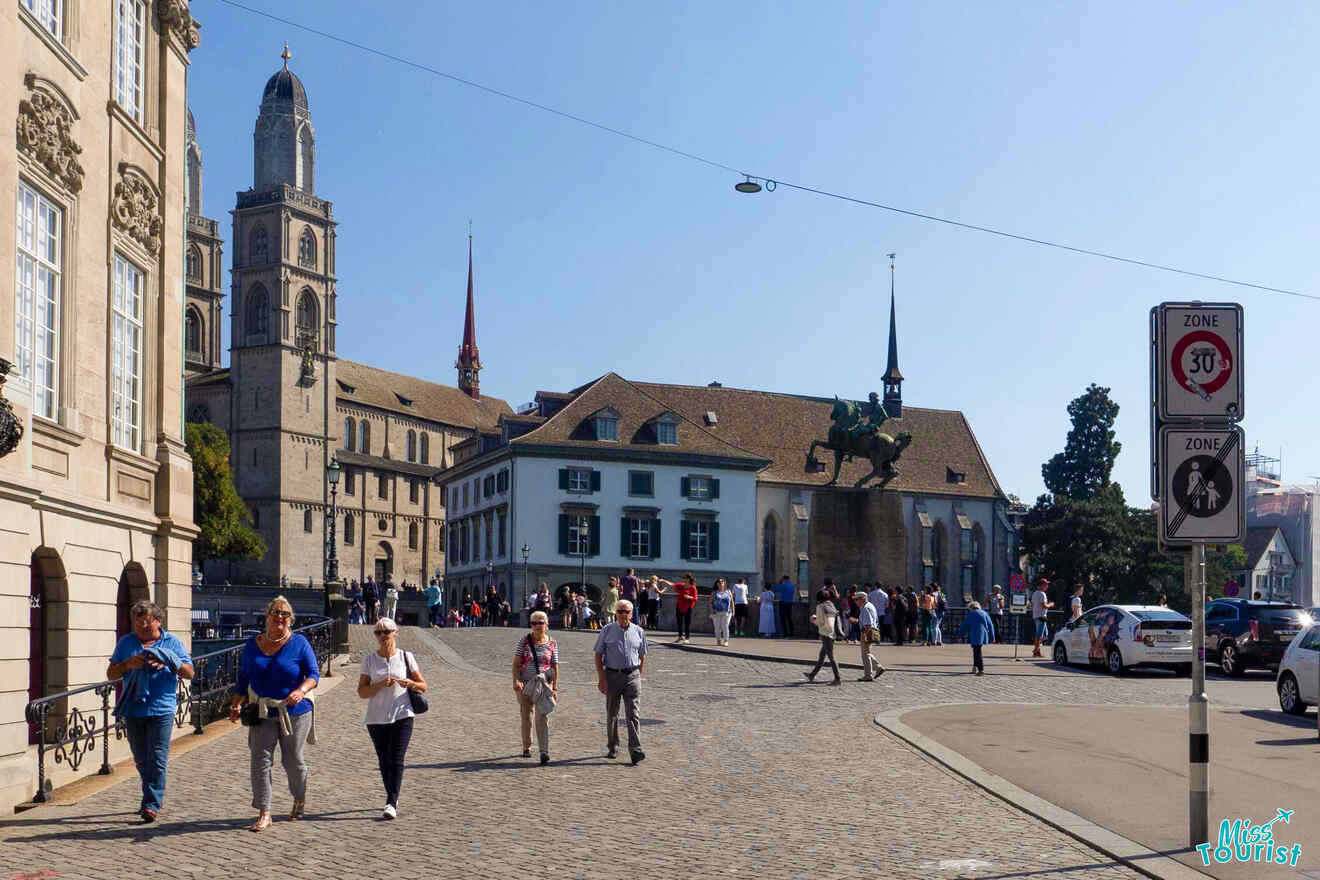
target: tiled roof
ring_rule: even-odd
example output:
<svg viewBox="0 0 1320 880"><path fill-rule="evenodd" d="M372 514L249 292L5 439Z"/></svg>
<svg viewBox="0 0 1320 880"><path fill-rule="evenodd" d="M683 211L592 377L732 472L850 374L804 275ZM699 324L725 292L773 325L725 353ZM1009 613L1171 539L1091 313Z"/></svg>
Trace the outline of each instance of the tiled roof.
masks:
<svg viewBox="0 0 1320 880"><path fill-rule="evenodd" d="M504 400L484 395L475 400L457 388L379 369L355 362L341 359L337 362L336 373L340 387L336 390L337 398L347 404L355 403L456 426L491 430L495 428L501 415L512 415L512 409ZM343 386L353 388L350 393Z"/></svg>
<svg viewBox="0 0 1320 880"><path fill-rule="evenodd" d="M706 412L713 412L717 419L707 432L739 448L772 461L771 466L758 475L759 480L811 486L825 485L833 471L833 453L820 448L816 456L828 466L824 473L805 473L806 455L812 441L827 439L833 399L721 387L689 386L636 382L631 384L692 422L702 424ZM1003 494L965 417L958 411L902 406L902 418L886 420L882 430L893 435L906 430L913 438L896 465L900 473L888 486L893 490L970 497L996 497ZM848 487L871 470L869 461L854 460L844 464L837 484ZM948 483L949 470L966 475L965 483Z"/></svg>
<svg viewBox="0 0 1320 880"><path fill-rule="evenodd" d="M220 384L228 384L230 381L230 369L223 369L208 373L187 377L186 384L191 387L213 385Z"/></svg>
<svg viewBox="0 0 1320 880"><path fill-rule="evenodd" d="M662 400L613 373L608 373L581 392L566 406L535 429L510 441L514 448L535 446L580 447L587 449L618 449L656 454L677 453L743 460L751 467L766 464L761 456L717 436L703 426L699 416L695 419L680 416L677 445L661 445L656 443L650 422L674 408ZM597 441L589 417L608 406L619 413L618 441Z"/></svg>
<svg viewBox="0 0 1320 880"><path fill-rule="evenodd" d="M335 451L335 456L341 464L355 465L376 470L393 471L429 478L435 476L442 468L434 466L365 454L354 451L340 449Z"/></svg>

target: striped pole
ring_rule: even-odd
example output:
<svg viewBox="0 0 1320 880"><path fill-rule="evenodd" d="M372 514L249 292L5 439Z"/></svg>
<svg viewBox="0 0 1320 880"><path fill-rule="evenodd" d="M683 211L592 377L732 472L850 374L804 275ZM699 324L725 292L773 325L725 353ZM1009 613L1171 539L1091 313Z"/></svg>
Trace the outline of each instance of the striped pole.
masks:
<svg viewBox="0 0 1320 880"><path fill-rule="evenodd" d="M1204 544L1196 543L1192 547L1185 566L1185 576L1191 596L1192 614L1193 661L1192 689L1189 699L1189 846L1194 847L1208 842L1208 763L1209 759L1208 714L1208 698L1205 692L1205 627L1206 573Z"/></svg>

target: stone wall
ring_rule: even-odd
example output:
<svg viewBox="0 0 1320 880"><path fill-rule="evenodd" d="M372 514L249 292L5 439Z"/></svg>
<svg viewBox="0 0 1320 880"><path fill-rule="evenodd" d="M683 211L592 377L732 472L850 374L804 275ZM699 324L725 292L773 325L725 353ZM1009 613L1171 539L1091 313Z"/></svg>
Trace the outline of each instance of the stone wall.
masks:
<svg viewBox="0 0 1320 880"><path fill-rule="evenodd" d="M810 524L810 586L817 587L828 577L845 587L878 581L891 585L906 583L907 530L904 526L900 498L896 493L871 489L826 488L813 490Z"/></svg>

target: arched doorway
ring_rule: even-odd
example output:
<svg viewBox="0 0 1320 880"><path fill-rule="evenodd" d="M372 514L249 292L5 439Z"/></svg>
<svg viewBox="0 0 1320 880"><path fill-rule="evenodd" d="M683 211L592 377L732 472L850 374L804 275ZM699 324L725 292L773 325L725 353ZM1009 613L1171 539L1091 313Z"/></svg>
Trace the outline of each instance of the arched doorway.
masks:
<svg viewBox="0 0 1320 880"><path fill-rule="evenodd" d="M28 696L30 701L69 689L67 638L59 638L57 627L62 629L67 618L68 590L66 571L58 554L52 548L42 547L32 553L30 569L29 666ZM66 706L58 704L48 712L47 730L53 729L66 712ZM29 744L35 744L39 735L39 728L35 725L29 725Z"/></svg>
<svg viewBox="0 0 1320 880"><path fill-rule="evenodd" d="M382 583L388 575L392 575L393 569L393 551L388 542L381 541L379 545L374 562L374 574L376 583Z"/></svg>
<svg viewBox="0 0 1320 880"><path fill-rule="evenodd" d="M116 604L116 641L132 631L132 622L129 612L134 602L150 599L149 584L145 570L139 563L130 562L123 571L119 580Z"/></svg>

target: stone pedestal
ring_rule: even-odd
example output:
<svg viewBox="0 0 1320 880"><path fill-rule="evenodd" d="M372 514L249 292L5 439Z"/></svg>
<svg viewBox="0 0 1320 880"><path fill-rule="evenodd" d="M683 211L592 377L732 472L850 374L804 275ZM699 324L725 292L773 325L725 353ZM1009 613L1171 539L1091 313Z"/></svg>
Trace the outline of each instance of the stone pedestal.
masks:
<svg viewBox="0 0 1320 880"><path fill-rule="evenodd" d="M813 490L809 539L810 556L809 569L811 588L818 588L827 576L844 587L878 581L889 586L905 585L907 580L907 536L899 495L893 491L831 487Z"/></svg>

